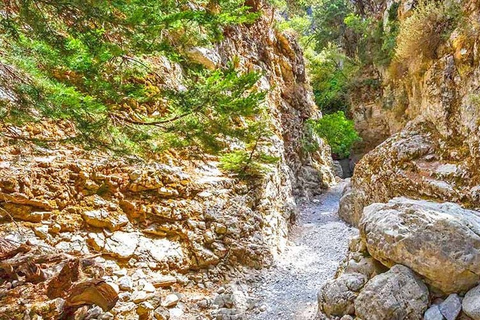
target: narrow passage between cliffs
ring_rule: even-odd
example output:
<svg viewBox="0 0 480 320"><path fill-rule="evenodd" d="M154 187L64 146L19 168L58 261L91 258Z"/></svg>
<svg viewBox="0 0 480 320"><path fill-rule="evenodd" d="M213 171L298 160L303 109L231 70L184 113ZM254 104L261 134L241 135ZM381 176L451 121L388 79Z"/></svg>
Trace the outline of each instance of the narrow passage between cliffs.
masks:
<svg viewBox="0 0 480 320"><path fill-rule="evenodd" d="M287 247L276 259L272 267L264 270L257 276L251 285L252 295L259 300L262 312L257 314L258 308L247 319L260 320L284 319L301 320L314 320L317 312L317 293L325 282L333 277L339 265L345 257L347 252L349 239L359 233L356 229L345 224L337 215L337 211L341 194L346 182L342 181L322 195L315 198L311 201L300 205L300 211L295 224L291 229Z"/></svg>

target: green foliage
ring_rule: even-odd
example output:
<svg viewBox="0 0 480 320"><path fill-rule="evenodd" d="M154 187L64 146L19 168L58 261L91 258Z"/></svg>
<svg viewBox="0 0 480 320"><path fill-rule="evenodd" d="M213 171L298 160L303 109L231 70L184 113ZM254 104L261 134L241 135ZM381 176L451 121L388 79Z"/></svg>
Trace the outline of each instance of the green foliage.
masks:
<svg viewBox="0 0 480 320"><path fill-rule="evenodd" d="M267 114L265 110L261 116L263 119L250 126L254 129L251 132L252 136L248 141L244 140L244 144L243 148L234 150L221 155L220 160L221 168L231 171L243 178L252 178L260 176L270 171L272 165L276 163L280 158L273 156L268 152L271 146L269 140L264 139L272 134L268 127Z"/></svg>
<svg viewBox="0 0 480 320"><path fill-rule="evenodd" d="M329 114L338 111L348 112L350 101L350 96L364 81L358 81L366 77L361 73L370 66L387 67L394 56L398 26L397 16L398 4L393 4L389 10L385 26L383 20L365 17L352 3L346 0L312 0L302 6L303 10L289 10L288 4L284 5L282 9L287 16L284 22L280 24L279 29L294 29L300 36L300 42L304 50L315 96L315 101L324 114Z"/></svg>
<svg viewBox="0 0 480 320"><path fill-rule="evenodd" d="M275 164L280 159L263 152L258 152L258 150L238 150L224 154L220 158L221 167L225 170L231 171L243 178L252 178L260 176L270 171L270 165Z"/></svg>
<svg viewBox="0 0 480 320"><path fill-rule="evenodd" d="M344 45L348 45L346 38L346 31L347 27L345 20L350 13L352 13L352 9L347 0L321 0L315 7L314 13L315 35L317 42L317 48L320 52L322 48L328 47L331 44Z"/></svg>
<svg viewBox="0 0 480 320"><path fill-rule="evenodd" d="M309 68L311 76L315 100L316 103L324 114L329 114L340 110L346 112L349 104L349 99L348 95L353 76L357 70L356 66L335 47L325 49L321 52L310 58Z"/></svg>
<svg viewBox="0 0 480 320"><path fill-rule="evenodd" d="M265 94L254 89L261 74L253 73L240 73L232 67L210 71L191 62L185 52L196 46L210 46L221 39L224 26L253 22L259 15L250 12L241 0L194 1L146 0L93 1L71 0L64 1L30 0L16 0L0 3L0 26L2 51L0 65L10 66L18 75L19 80L8 85L18 98L16 103L0 103L0 113L4 122L20 125L28 122L46 119L61 119L73 122L78 134L68 139L89 147L102 147L121 152L141 154L160 151L170 148L187 148L214 153L224 153L228 139L235 139L246 144L257 138L259 130L257 118L263 111L262 103ZM158 73L158 56L182 64L184 81L178 90L163 86L165 75Z"/></svg>
<svg viewBox="0 0 480 320"><path fill-rule="evenodd" d="M354 127L353 121L347 119L342 111L338 111L338 112L322 116L324 117L311 123L316 133L327 141L331 148L333 154L343 158L349 156L352 145L356 142L360 140L360 138Z"/></svg>

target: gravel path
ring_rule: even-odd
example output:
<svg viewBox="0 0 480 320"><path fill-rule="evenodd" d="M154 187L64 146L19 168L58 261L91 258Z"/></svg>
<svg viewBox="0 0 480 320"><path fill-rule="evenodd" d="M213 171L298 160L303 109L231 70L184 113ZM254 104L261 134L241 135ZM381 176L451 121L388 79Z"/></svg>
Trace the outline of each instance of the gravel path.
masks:
<svg viewBox="0 0 480 320"><path fill-rule="evenodd" d="M300 207L300 213L296 225L292 227L287 248L278 258L272 267L263 271L257 278L252 286L253 296L259 299L263 312L249 315L249 319L256 320L309 320L314 319L317 311L317 292L324 282L333 277L339 264L345 257L347 251L349 239L359 231L350 227L340 220L336 213L341 194L346 182L341 182L324 194Z"/></svg>

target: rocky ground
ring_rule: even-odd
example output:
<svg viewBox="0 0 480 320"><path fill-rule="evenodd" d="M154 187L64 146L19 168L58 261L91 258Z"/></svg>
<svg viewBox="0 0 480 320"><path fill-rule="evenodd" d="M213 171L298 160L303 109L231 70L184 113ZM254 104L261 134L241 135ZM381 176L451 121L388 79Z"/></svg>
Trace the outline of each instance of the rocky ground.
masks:
<svg viewBox="0 0 480 320"><path fill-rule="evenodd" d="M346 225L337 215L338 202L342 191L345 186L345 182L341 182L324 194L300 206L300 213L295 224L290 232L289 241L285 251L276 258L273 266L269 269L265 269L255 276L251 285L252 291L251 295L256 298L260 307L253 309L247 318L260 320L275 319L300 319L305 320L315 318L317 311L317 293L326 280L333 276L341 261L345 259L350 238L357 234L357 230Z"/></svg>

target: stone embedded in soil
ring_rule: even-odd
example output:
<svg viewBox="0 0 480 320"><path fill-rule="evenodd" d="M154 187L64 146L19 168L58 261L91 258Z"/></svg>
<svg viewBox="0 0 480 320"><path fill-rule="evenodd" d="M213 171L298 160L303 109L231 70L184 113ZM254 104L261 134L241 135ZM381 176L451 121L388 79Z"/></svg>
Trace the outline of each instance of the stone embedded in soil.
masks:
<svg viewBox="0 0 480 320"><path fill-rule="evenodd" d="M126 291L132 291L133 289L133 282L130 276L124 276L120 278L119 277L118 284L120 289Z"/></svg>
<svg viewBox="0 0 480 320"><path fill-rule="evenodd" d="M168 275L161 275L159 276L154 276L154 278L152 280L153 285L156 287L168 287L176 283L177 281L176 277Z"/></svg>
<svg viewBox="0 0 480 320"><path fill-rule="evenodd" d="M96 210L83 211L82 216L86 223L94 227L101 228L107 228L111 231L115 231L119 229L128 223L128 219L124 214L117 212L111 212L104 209L100 209Z"/></svg>
<svg viewBox="0 0 480 320"><path fill-rule="evenodd" d="M176 306L180 299L179 299L178 295L174 294L170 294L166 296L166 297L162 302L162 306L168 308Z"/></svg>

